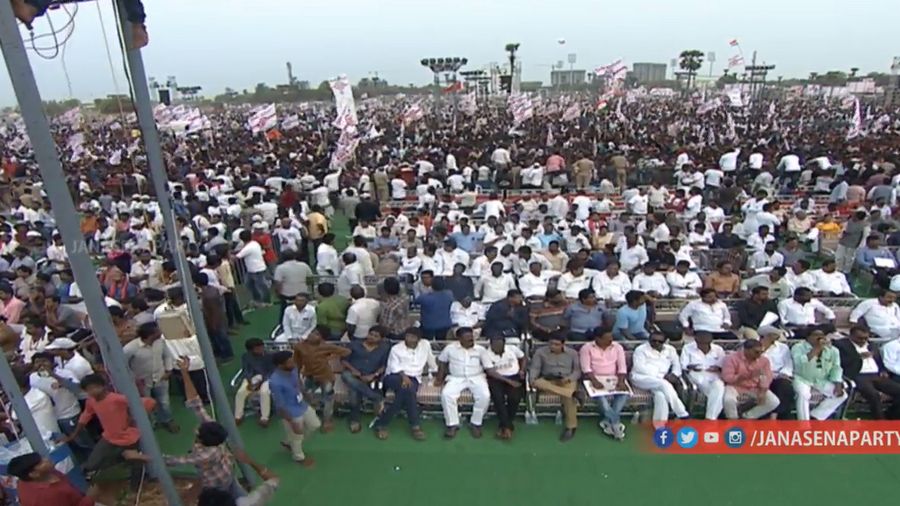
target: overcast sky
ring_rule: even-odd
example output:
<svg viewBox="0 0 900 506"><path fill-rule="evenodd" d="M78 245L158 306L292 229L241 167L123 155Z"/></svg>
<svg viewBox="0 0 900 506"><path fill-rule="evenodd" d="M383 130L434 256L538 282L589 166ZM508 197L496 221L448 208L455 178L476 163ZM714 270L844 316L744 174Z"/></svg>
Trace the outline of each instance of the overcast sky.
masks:
<svg viewBox="0 0 900 506"><path fill-rule="evenodd" d="M151 43L143 52L148 74L164 81L167 76L176 75L179 85L200 85L207 96L221 92L224 88L251 89L259 81L272 85L287 82L285 62L293 62L295 76L316 86L320 81L345 72L353 82L375 71L390 82L424 84L431 74L418 63L422 57L461 56L469 58L470 69L505 60L504 44L519 41L525 80L549 81L549 65L577 53L576 68L593 68L621 57L628 62L668 62L685 48L717 52L716 75L735 50L727 42L737 37L748 60L754 48L762 60L778 65L773 75L805 76L811 71L857 67L863 71L888 71L893 55L900 55L900 43L892 36L900 18L893 0L762 0L739 2L700 0L540 0L145 0ZM65 60L73 96L85 100L117 92L106 55L97 2L81 3L75 19L75 31L66 46ZM29 52L45 100L69 97L61 55L48 62ZM109 0L100 0L120 93L127 92ZM0 73L0 105L11 105L15 100L6 72ZM65 12L50 14L56 28L69 20ZM47 19L36 22L36 34L50 32Z"/></svg>

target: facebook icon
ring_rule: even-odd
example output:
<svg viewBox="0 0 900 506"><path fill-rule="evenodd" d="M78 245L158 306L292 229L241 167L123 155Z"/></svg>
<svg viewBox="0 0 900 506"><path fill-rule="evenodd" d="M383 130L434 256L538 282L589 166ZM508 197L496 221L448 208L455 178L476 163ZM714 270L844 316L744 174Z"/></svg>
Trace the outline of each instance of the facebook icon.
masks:
<svg viewBox="0 0 900 506"><path fill-rule="evenodd" d="M670 429L666 427L658 428L654 433L654 442L656 446L662 449L665 449L672 445L674 438L674 434Z"/></svg>

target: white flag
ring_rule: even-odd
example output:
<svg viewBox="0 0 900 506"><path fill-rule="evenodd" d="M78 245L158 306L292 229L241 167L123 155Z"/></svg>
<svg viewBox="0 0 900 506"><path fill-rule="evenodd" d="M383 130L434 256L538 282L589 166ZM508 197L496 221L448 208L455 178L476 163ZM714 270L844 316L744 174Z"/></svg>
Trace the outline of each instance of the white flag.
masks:
<svg viewBox="0 0 900 506"><path fill-rule="evenodd" d="M618 59L607 65L601 66L595 69L594 71L597 76L607 78L611 80L624 80L627 74L627 66L622 59Z"/></svg>
<svg viewBox="0 0 900 506"><path fill-rule="evenodd" d="M547 133L546 143L546 147L550 147L554 146L555 142L555 138L554 138L551 125L548 124Z"/></svg>
<svg viewBox="0 0 900 506"><path fill-rule="evenodd" d="M344 130L351 126L355 127L358 123L358 119L351 85L347 76L343 75L336 79L329 81L329 84L335 99L336 115L333 126L341 130Z"/></svg>
<svg viewBox="0 0 900 506"><path fill-rule="evenodd" d="M293 116L286 117L282 123L282 130L287 131L296 128L300 126L300 120L298 115L293 115Z"/></svg>
<svg viewBox="0 0 900 506"><path fill-rule="evenodd" d="M524 94L511 95L509 99L509 110L513 117L513 123L515 127L534 116L534 107L530 98Z"/></svg>
<svg viewBox="0 0 900 506"><path fill-rule="evenodd" d="M256 110L251 116L248 121L248 128L255 134L269 130L277 125L277 116L276 109L274 104L270 104ZM191 122L200 117L199 112L187 111L182 120Z"/></svg>
<svg viewBox="0 0 900 506"><path fill-rule="evenodd" d="M581 116L581 108L580 104L576 103L569 106L564 112L562 116L562 121L573 121L577 119Z"/></svg>
<svg viewBox="0 0 900 506"><path fill-rule="evenodd" d="M415 103L410 105L405 111L402 116L402 124L409 124L424 118L424 110L420 103Z"/></svg>
<svg viewBox="0 0 900 506"><path fill-rule="evenodd" d="M696 111L697 115L703 115L709 112L718 108L721 104L721 100L718 98L714 98L705 102L698 107Z"/></svg>
<svg viewBox="0 0 900 506"><path fill-rule="evenodd" d="M109 164L113 166L117 166L120 165L122 158L122 150L118 149L110 156L108 160Z"/></svg>
<svg viewBox="0 0 900 506"><path fill-rule="evenodd" d="M736 107L744 107L744 102L739 88L735 88L726 91L726 96L729 101L731 106Z"/></svg>
<svg viewBox="0 0 900 506"><path fill-rule="evenodd" d="M462 112L467 115L471 116L477 114L477 101L475 93L470 93L463 96L460 100L459 107Z"/></svg>
<svg viewBox="0 0 900 506"><path fill-rule="evenodd" d="M848 130L846 138L849 140L862 135L863 134L862 127L862 119L859 101L858 98L853 97L855 101L854 108L854 114L852 118L849 130Z"/></svg>

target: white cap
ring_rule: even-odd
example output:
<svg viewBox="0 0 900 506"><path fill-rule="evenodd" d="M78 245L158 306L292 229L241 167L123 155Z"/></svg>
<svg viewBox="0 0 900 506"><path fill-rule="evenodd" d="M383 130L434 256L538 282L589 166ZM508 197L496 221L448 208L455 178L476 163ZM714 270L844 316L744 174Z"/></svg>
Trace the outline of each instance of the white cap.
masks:
<svg viewBox="0 0 900 506"><path fill-rule="evenodd" d="M57 338L45 347L45 350L69 350L77 348L78 344L74 341L68 338Z"/></svg>

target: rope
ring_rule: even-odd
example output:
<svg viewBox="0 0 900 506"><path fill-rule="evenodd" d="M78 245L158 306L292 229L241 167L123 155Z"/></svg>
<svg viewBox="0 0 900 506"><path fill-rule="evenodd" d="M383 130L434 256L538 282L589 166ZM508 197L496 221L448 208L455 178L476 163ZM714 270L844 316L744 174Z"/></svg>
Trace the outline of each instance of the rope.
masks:
<svg viewBox="0 0 900 506"><path fill-rule="evenodd" d="M124 129L125 123L125 116L124 107L120 97L120 89L113 62L104 19L99 1L95 3L101 27L101 31L103 38L106 53L113 83L117 102Z"/></svg>
<svg viewBox="0 0 900 506"><path fill-rule="evenodd" d="M75 3L74 10L70 12L66 6L62 4L62 8L69 16L68 20L58 31L54 26L52 19L49 15L46 18L52 32L35 36L33 30L30 31L30 36L31 48L37 55L43 59L50 60L56 58L60 53L60 46L65 46L68 41L74 33L74 20L78 10L78 3ZM53 45L43 46L39 47L36 42L46 38L53 38ZM61 42L58 35L68 30L64 38ZM51 54L43 54L47 51L53 52Z"/></svg>

